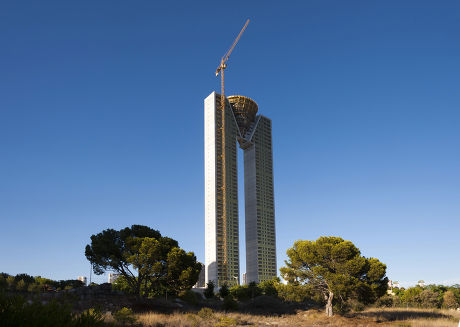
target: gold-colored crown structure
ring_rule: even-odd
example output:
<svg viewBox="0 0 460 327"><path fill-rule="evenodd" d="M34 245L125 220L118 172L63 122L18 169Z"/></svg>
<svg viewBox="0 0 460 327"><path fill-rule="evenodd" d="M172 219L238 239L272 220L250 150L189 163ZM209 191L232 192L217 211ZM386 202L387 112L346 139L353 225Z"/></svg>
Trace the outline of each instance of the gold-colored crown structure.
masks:
<svg viewBox="0 0 460 327"><path fill-rule="evenodd" d="M255 120L256 115L258 111L258 106L256 102L248 97L243 96L239 95L232 95L227 98L230 103L236 120L242 137L244 137L247 131L251 125Z"/></svg>

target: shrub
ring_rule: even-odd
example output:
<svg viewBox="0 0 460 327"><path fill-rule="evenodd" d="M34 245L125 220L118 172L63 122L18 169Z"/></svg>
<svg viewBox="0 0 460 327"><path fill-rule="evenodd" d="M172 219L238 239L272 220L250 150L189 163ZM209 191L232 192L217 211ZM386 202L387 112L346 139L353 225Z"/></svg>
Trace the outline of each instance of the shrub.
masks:
<svg viewBox="0 0 460 327"><path fill-rule="evenodd" d="M207 284L207 286L204 292L205 297L208 298L213 298L214 296L214 290L215 286L213 282L211 281L210 280Z"/></svg>
<svg viewBox="0 0 460 327"><path fill-rule="evenodd" d="M454 293L450 290L443 294L443 307L446 308L451 309L455 309L459 307L459 304L456 298Z"/></svg>
<svg viewBox="0 0 460 327"><path fill-rule="evenodd" d="M0 275L0 290L6 289L7 285L7 283L6 278L2 275Z"/></svg>
<svg viewBox="0 0 460 327"><path fill-rule="evenodd" d="M343 315L351 311L351 307L350 307L349 303L348 303L344 301L339 301L341 302L338 302L333 305L333 309L335 313L340 313L338 314Z"/></svg>
<svg viewBox="0 0 460 327"><path fill-rule="evenodd" d="M360 312L364 310L365 309L365 305L361 302L355 299L348 299L347 302L347 304L352 311L356 312Z"/></svg>
<svg viewBox="0 0 460 327"><path fill-rule="evenodd" d="M104 317L101 311L92 308L85 311L75 319L75 324L78 326L90 326L97 327L102 326L106 326L108 325L104 323Z"/></svg>
<svg viewBox="0 0 460 327"><path fill-rule="evenodd" d="M27 291L33 293L39 293L41 289L40 285L35 283L32 283L28 285Z"/></svg>
<svg viewBox="0 0 460 327"><path fill-rule="evenodd" d="M438 293L435 292L430 290L424 290L418 295L419 301L421 306L425 308L437 308L440 306L440 302L438 297Z"/></svg>
<svg viewBox="0 0 460 327"><path fill-rule="evenodd" d="M200 294L197 293L192 291L193 290L188 290L184 291L179 294L179 298L184 301L188 303L188 304L197 305L200 301L202 299Z"/></svg>
<svg viewBox="0 0 460 327"><path fill-rule="evenodd" d="M224 299L226 297L230 294L228 287L226 284L223 284L219 290L219 296Z"/></svg>
<svg viewBox="0 0 460 327"><path fill-rule="evenodd" d="M261 291L263 295L276 297L278 296L278 292L276 286L280 283L280 279L276 277L270 280L262 281L264 282L259 283L258 287Z"/></svg>
<svg viewBox="0 0 460 327"><path fill-rule="evenodd" d="M302 302L308 299L312 298L311 292L308 286L296 284L288 283L290 284L285 284L279 283L281 284L276 285L277 293L278 293L278 297L285 301L294 302Z"/></svg>
<svg viewBox="0 0 460 327"><path fill-rule="evenodd" d="M6 279L7 287L9 290L13 290L12 291L16 289L16 282L14 276L8 276Z"/></svg>
<svg viewBox="0 0 460 327"><path fill-rule="evenodd" d="M251 298L254 298L258 296L262 295L262 291L258 286L256 282L250 282L248 285L248 287Z"/></svg>
<svg viewBox="0 0 460 327"><path fill-rule="evenodd" d="M19 291L26 291L27 289L27 285L24 280L19 280L16 285L16 290Z"/></svg>
<svg viewBox="0 0 460 327"><path fill-rule="evenodd" d="M281 299L271 296L262 295L253 299L250 305L252 309L259 309L263 311L264 312L269 312L273 314L275 313L278 314L284 313L289 310L288 309L288 305L281 300Z"/></svg>
<svg viewBox="0 0 460 327"><path fill-rule="evenodd" d="M456 297L458 303L460 304L460 285L456 285L452 287L448 290L452 291L455 296L455 299Z"/></svg>
<svg viewBox="0 0 460 327"><path fill-rule="evenodd" d="M216 323L215 327L222 327L235 326L237 325L237 321L235 319L225 316L224 316L220 318L219 322Z"/></svg>
<svg viewBox="0 0 460 327"><path fill-rule="evenodd" d="M199 317L205 320L209 320L213 318L214 317L214 313L212 309L210 308L205 307L201 309L197 314Z"/></svg>
<svg viewBox="0 0 460 327"><path fill-rule="evenodd" d="M342 315L343 315L350 312L350 311L359 312L363 311L365 308L365 304L364 304L357 299L355 298L349 298L345 301L336 301L333 307L336 312Z"/></svg>
<svg viewBox="0 0 460 327"><path fill-rule="evenodd" d="M227 295L223 300L223 304L222 306L224 310L234 311L238 310L238 304L233 298L231 295Z"/></svg>
<svg viewBox="0 0 460 327"><path fill-rule="evenodd" d="M422 293L423 289L419 287L412 287L405 290L401 297L401 301L405 304L407 305L418 306L420 305L420 299L418 295Z"/></svg>
<svg viewBox="0 0 460 327"><path fill-rule="evenodd" d="M381 297L376 301L376 306L379 307L393 307L394 305L394 300L393 296L389 295L385 295Z"/></svg>
<svg viewBox="0 0 460 327"><path fill-rule="evenodd" d="M231 295L236 299L239 301L244 301L250 299L251 297L250 291L248 286L246 285L238 285L233 287L229 290Z"/></svg>
<svg viewBox="0 0 460 327"><path fill-rule="evenodd" d="M272 281L266 281L258 285L254 282L252 282L248 285L239 286L235 286L230 289L230 294L239 301L243 301L255 298L263 294L271 296L277 296L277 291Z"/></svg>
<svg viewBox="0 0 460 327"><path fill-rule="evenodd" d="M51 302L45 305L39 302L34 302L31 304L27 304L23 297L17 296L7 297L4 295L0 301L0 320L4 326L67 326L71 324L72 320L72 316L68 307L60 305L56 302Z"/></svg>
<svg viewBox="0 0 460 327"><path fill-rule="evenodd" d="M123 325L129 324L133 324L136 320L136 318L133 313L131 309L124 307L123 308L113 314L114 319L119 323L120 323Z"/></svg>
<svg viewBox="0 0 460 327"><path fill-rule="evenodd" d="M68 306L54 301L44 304L37 302L27 303L23 297L19 296L14 296L8 297L4 294L0 294L0 321L2 326L10 326L33 327L37 326L56 327L66 326L75 327L90 327L109 326L103 322L102 315L91 312L86 312L80 315L73 314Z"/></svg>

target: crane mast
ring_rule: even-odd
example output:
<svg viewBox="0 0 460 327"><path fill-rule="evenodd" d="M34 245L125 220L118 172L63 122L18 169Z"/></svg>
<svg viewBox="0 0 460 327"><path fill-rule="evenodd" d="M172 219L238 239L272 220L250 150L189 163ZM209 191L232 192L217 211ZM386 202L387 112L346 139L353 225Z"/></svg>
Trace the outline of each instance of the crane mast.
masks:
<svg viewBox="0 0 460 327"><path fill-rule="evenodd" d="M221 95L220 99L221 123L220 127L222 142L221 140L222 184L222 227L223 233L222 237L223 251L223 277L224 281L228 282L228 257L227 234L228 232L227 209L226 186L227 188L226 173L226 160L225 151L226 147L225 126L225 106L226 108L224 81L224 71L227 67L227 62L229 57L250 21L248 18L245 24L230 48L221 59L221 61L216 71L216 75L217 77L220 71L221 77Z"/></svg>

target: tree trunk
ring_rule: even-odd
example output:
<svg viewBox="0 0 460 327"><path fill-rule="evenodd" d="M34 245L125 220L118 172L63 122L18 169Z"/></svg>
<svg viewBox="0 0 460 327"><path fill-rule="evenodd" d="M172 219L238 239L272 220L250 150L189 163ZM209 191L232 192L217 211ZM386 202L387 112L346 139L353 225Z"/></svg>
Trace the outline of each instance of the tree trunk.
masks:
<svg viewBox="0 0 460 327"><path fill-rule="evenodd" d="M332 317L333 315L333 308L332 303L334 295L330 290L329 293L325 298L327 302L326 305L326 314L328 317Z"/></svg>

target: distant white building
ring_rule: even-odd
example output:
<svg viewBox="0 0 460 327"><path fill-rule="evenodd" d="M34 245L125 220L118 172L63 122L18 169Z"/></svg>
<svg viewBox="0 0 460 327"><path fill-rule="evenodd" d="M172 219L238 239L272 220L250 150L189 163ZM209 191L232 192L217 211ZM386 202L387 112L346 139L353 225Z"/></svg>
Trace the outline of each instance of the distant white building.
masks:
<svg viewBox="0 0 460 327"><path fill-rule="evenodd" d="M425 287L425 282L423 280L419 280L417 284L417 286L421 287Z"/></svg>
<svg viewBox="0 0 460 327"><path fill-rule="evenodd" d="M112 283L116 281L120 275L121 274L113 273L109 273L108 276L108 283Z"/></svg>
<svg viewBox="0 0 460 327"><path fill-rule="evenodd" d="M78 276L77 280L81 281L86 287L87 283L87 277L83 276Z"/></svg>
<svg viewBox="0 0 460 327"><path fill-rule="evenodd" d="M247 285L247 274L245 273L243 273L242 278L242 285Z"/></svg>
<svg viewBox="0 0 460 327"><path fill-rule="evenodd" d="M395 295L395 292L394 294L393 289L394 285L392 280L388 280L388 285L387 283L388 288L387 290L387 294L391 295Z"/></svg>
<svg viewBox="0 0 460 327"><path fill-rule="evenodd" d="M205 278L205 268L204 264L201 264L201 269L197 283L194 286L194 288L202 288L206 287Z"/></svg>

